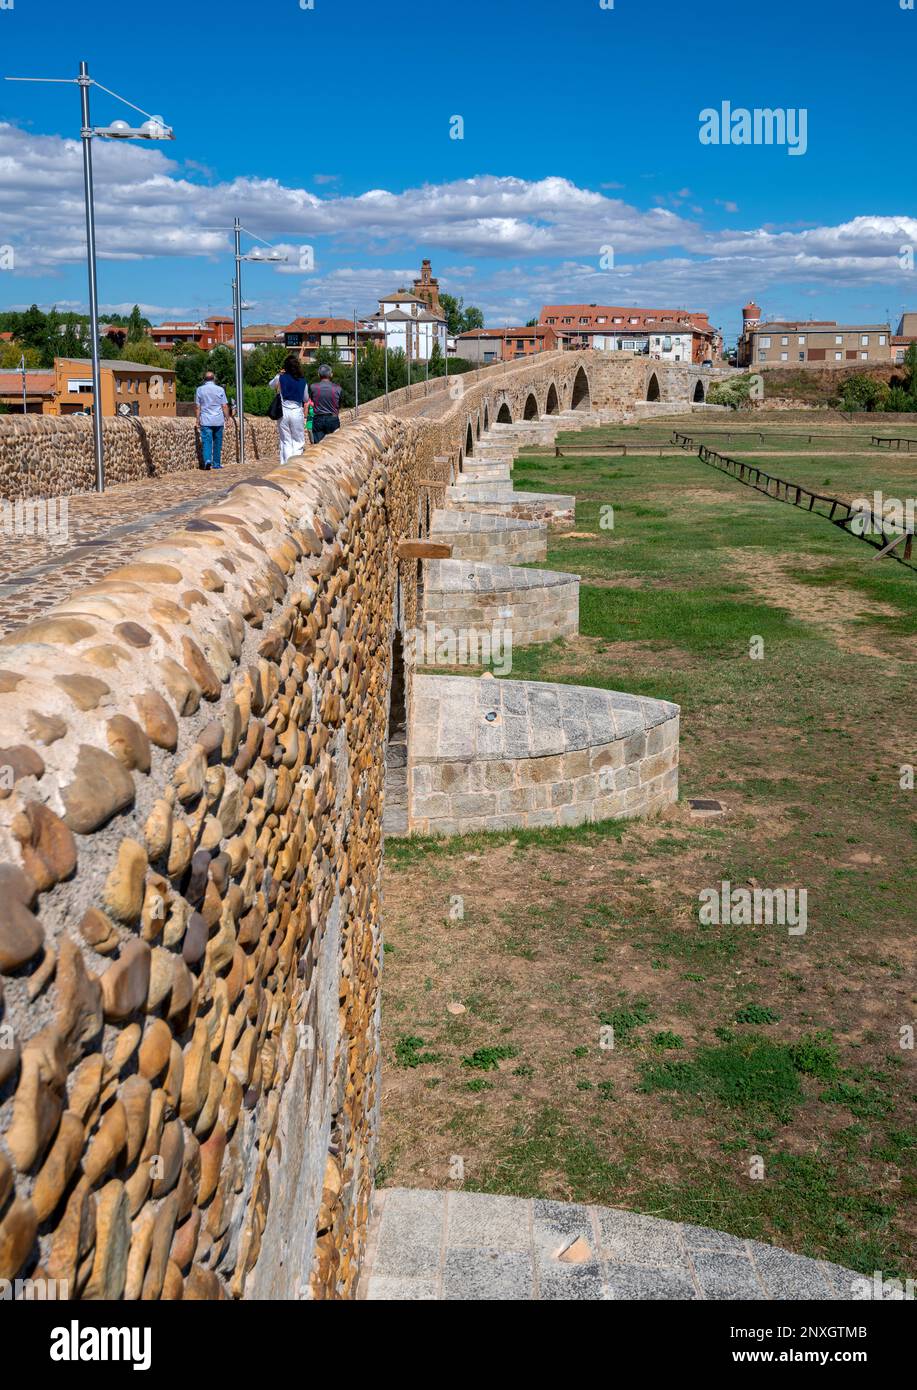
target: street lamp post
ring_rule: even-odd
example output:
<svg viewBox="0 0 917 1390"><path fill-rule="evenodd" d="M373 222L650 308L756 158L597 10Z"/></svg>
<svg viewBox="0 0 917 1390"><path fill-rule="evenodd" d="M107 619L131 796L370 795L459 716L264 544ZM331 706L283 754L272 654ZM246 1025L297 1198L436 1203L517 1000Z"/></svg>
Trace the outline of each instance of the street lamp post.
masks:
<svg viewBox="0 0 917 1390"><path fill-rule="evenodd" d="M236 413L238 436L237 461L240 466L245 464L243 355L242 350L242 311L243 299L241 279L241 266L243 262L286 262L288 257L270 248L259 236L255 238L269 249L263 253L258 246L251 253L243 254L241 250L241 232L246 231L249 236L257 236L242 226L239 218L235 217L233 223L235 274L233 285L234 355L236 398Z"/></svg>
<svg viewBox="0 0 917 1390"><path fill-rule="evenodd" d="M21 373L22 385L22 407L24 416L27 412L27 383L25 357L23 352L19 365Z"/></svg>
<svg viewBox="0 0 917 1390"><path fill-rule="evenodd" d="M101 403L101 371L100 367L95 225L91 143L94 138L164 140L175 139L172 130L164 124L161 117L154 116L101 85L90 77L87 62L81 61L76 79L15 78L10 76L5 80L47 83L74 83L80 87L82 155L87 249L90 329L93 393L93 406L92 410L96 491L103 492L105 484L104 455ZM132 127L122 120L116 120L107 127L93 128L91 124L89 90L93 85L147 118L140 127Z"/></svg>
<svg viewBox="0 0 917 1390"><path fill-rule="evenodd" d="M354 415L355 421L358 417L359 409L359 377L358 354L358 322L355 306L353 311L354 331L354 345L353 352L354 374L354 392L355 396Z"/></svg>

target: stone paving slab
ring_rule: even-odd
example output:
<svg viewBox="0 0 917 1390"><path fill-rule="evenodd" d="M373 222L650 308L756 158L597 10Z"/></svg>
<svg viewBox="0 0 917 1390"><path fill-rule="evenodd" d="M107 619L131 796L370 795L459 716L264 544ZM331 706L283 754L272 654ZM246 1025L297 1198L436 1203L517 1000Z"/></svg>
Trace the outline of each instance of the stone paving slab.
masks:
<svg viewBox="0 0 917 1390"><path fill-rule="evenodd" d="M724 1233L612 1208L477 1193L396 1188L376 1191L365 1262L358 1297L369 1300L454 1301L491 1300L521 1301L850 1300L860 1276L837 1266Z"/></svg>
<svg viewBox="0 0 917 1390"><path fill-rule="evenodd" d="M220 500L235 484L269 472L280 462L262 459L241 467L230 464L217 471L187 470L145 480L113 485L103 493L77 494L66 498L66 532L58 542L40 535L0 534L0 636L31 620L78 589L98 580L119 566L130 562L140 546L148 545L180 528L191 514L200 507Z"/></svg>

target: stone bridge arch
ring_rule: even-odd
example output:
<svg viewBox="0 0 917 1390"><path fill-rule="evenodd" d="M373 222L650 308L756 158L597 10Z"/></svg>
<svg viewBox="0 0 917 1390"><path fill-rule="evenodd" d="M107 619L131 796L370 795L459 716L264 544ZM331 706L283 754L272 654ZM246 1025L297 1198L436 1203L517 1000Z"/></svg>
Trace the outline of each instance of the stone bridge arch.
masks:
<svg viewBox="0 0 917 1390"><path fill-rule="evenodd" d="M573 381L570 406L574 410L589 410L591 405L591 390L589 380L584 367L580 366L577 371Z"/></svg>
<svg viewBox="0 0 917 1390"><path fill-rule="evenodd" d="M552 380L549 384L546 396L545 409L544 413L547 415L554 415L559 413L559 402L557 389L555 384Z"/></svg>
<svg viewBox="0 0 917 1390"><path fill-rule="evenodd" d="M647 401L658 401L660 398L660 386L657 374L654 370L650 375L647 383L646 398Z"/></svg>
<svg viewBox="0 0 917 1390"><path fill-rule="evenodd" d="M497 423L502 423L509 424L513 423L512 411L509 405L508 401L504 400L500 405L497 414Z"/></svg>
<svg viewBox="0 0 917 1390"><path fill-rule="evenodd" d="M474 434L470 418L467 423L465 442L465 453L466 457L474 455Z"/></svg>
<svg viewBox="0 0 917 1390"><path fill-rule="evenodd" d="M537 399L534 392L530 392L526 399L523 412L523 417L525 420L538 419L539 415L539 411Z"/></svg>
<svg viewBox="0 0 917 1390"><path fill-rule="evenodd" d="M693 402L703 403L706 399L705 385L702 378L698 378L695 383L693 389L692 398Z"/></svg>

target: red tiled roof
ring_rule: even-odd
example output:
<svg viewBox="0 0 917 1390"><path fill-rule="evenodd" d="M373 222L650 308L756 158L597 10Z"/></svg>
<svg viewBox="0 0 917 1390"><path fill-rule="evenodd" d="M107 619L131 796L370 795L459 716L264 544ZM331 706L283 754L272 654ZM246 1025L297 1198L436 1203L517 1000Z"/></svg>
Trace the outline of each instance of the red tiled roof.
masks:
<svg viewBox="0 0 917 1390"><path fill-rule="evenodd" d="M560 304L542 306L539 322L544 323L550 316L559 319L566 317L574 318L575 324L553 325L568 328L596 326L600 327L643 328L647 326L645 320L650 317L658 321L687 321L702 329L710 327L708 313L700 311L685 311L669 308L656 309L627 306L611 306L592 304ZM612 323L613 317L620 317L625 321L617 326ZM588 324L578 325L578 321L582 316L590 319ZM606 319L605 325L595 323L600 316ZM637 318L637 324L628 324L628 318Z"/></svg>
<svg viewBox="0 0 917 1390"><path fill-rule="evenodd" d="M468 330L456 336L460 338L491 337L517 337L530 336L536 333L540 336L544 336L545 332L554 332L554 326L543 324L535 326L509 326L501 328L481 328Z"/></svg>
<svg viewBox="0 0 917 1390"><path fill-rule="evenodd" d="M345 332L353 330L353 319L324 317L303 318L299 316L281 330L290 333L302 332L313 333ZM363 329L358 320L358 326L362 332L371 331Z"/></svg>
<svg viewBox="0 0 917 1390"><path fill-rule="evenodd" d="M26 370L26 388L27 394L52 394L54 386L54 371L48 371ZM15 393L21 395L22 387L22 372L0 372L0 396Z"/></svg>

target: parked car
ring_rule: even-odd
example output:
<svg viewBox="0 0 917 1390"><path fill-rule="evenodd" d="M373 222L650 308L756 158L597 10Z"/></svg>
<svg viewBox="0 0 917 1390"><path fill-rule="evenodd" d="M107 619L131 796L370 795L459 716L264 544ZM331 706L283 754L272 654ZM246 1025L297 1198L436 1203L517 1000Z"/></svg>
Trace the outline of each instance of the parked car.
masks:
<svg viewBox="0 0 917 1390"><path fill-rule="evenodd" d="M702 367L712 367L713 363L712 359L705 359L701 363Z"/></svg>

